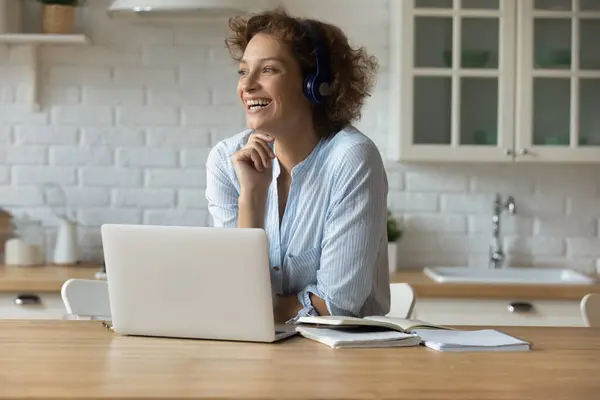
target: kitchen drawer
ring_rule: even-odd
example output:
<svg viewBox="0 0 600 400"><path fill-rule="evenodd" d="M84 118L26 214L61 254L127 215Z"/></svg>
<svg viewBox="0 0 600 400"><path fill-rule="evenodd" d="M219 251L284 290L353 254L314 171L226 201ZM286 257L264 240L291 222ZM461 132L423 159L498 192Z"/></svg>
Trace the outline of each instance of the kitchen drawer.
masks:
<svg viewBox="0 0 600 400"><path fill-rule="evenodd" d="M66 312L60 293L38 293L10 292L2 292L0 295L0 319L14 318L19 319L62 319Z"/></svg>
<svg viewBox="0 0 600 400"><path fill-rule="evenodd" d="M432 323L452 325L488 325L511 326L585 326L581 314L579 301L571 300L539 300L533 299L527 300L497 299L488 299L418 298L416 302L413 317Z"/></svg>

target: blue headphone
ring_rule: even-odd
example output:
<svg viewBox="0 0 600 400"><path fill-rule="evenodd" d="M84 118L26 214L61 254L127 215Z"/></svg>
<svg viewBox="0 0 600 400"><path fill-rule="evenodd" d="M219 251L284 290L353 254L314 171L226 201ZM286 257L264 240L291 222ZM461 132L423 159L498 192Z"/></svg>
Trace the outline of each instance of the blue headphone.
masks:
<svg viewBox="0 0 600 400"><path fill-rule="evenodd" d="M331 94L330 81L331 83L331 75L329 61L327 54L316 28L309 20L302 22L302 26L311 39L316 50L316 66L315 70L307 75L304 79L304 92L307 98L314 104L322 104L326 101L326 97Z"/></svg>

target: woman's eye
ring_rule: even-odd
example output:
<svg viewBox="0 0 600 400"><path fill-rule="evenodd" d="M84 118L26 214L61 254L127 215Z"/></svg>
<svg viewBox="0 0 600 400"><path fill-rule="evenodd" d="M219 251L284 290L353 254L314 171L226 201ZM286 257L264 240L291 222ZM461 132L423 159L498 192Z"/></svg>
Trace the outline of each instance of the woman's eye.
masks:
<svg viewBox="0 0 600 400"><path fill-rule="evenodd" d="M238 75L246 75L247 71L244 69L238 69Z"/></svg>
<svg viewBox="0 0 600 400"><path fill-rule="evenodd" d="M271 72L275 72L275 69L271 67L266 67L262 70L265 72L269 73Z"/></svg>

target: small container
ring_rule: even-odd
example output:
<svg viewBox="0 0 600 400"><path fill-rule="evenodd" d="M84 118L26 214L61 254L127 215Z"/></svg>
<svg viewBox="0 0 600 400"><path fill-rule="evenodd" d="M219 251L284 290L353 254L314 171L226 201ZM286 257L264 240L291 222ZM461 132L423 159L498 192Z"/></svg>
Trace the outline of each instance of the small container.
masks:
<svg viewBox="0 0 600 400"><path fill-rule="evenodd" d="M77 226L76 222L65 218L60 218L59 226L54 253L54 264L71 265L78 263L78 249Z"/></svg>
<svg viewBox="0 0 600 400"><path fill-rule="evenodd" d="M46 244L44 227L41 221L33 220L27 218L23 219L16 219L13 221L14 229L13 237L6 242L5 249L5 264L13 266L39 266L44 265L46 261L45 254L45 248Z"/></svg>
<svg viewBox="0 0 600 400"><path fill-rule="evenodd" d="M43 6L43 31L47 34L69 34L73 33L75 24L76 10L75 6L65 5L61 5L47 4Z"/></svg>

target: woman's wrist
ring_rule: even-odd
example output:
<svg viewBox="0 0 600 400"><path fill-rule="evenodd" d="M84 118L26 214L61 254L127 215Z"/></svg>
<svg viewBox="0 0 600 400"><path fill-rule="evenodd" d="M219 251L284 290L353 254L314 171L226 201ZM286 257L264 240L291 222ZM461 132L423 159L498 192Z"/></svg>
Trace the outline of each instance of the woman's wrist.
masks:
<svg viewBox="0 0 600 400"><path fill-rule="evenodd" d="M242 186L240 192L239 199L247 203L255 204L266 203L267 197L267 191L261 188L257 187L246 187Z"/></svg>
<svg viewBox="0 0 600 400"><path fill-rule="evenodd" d="M264 228L264 221L267 198L267 194L268 193L256 190L246 190L242 189L238 201L238 227L243 228Z"/></svg>

